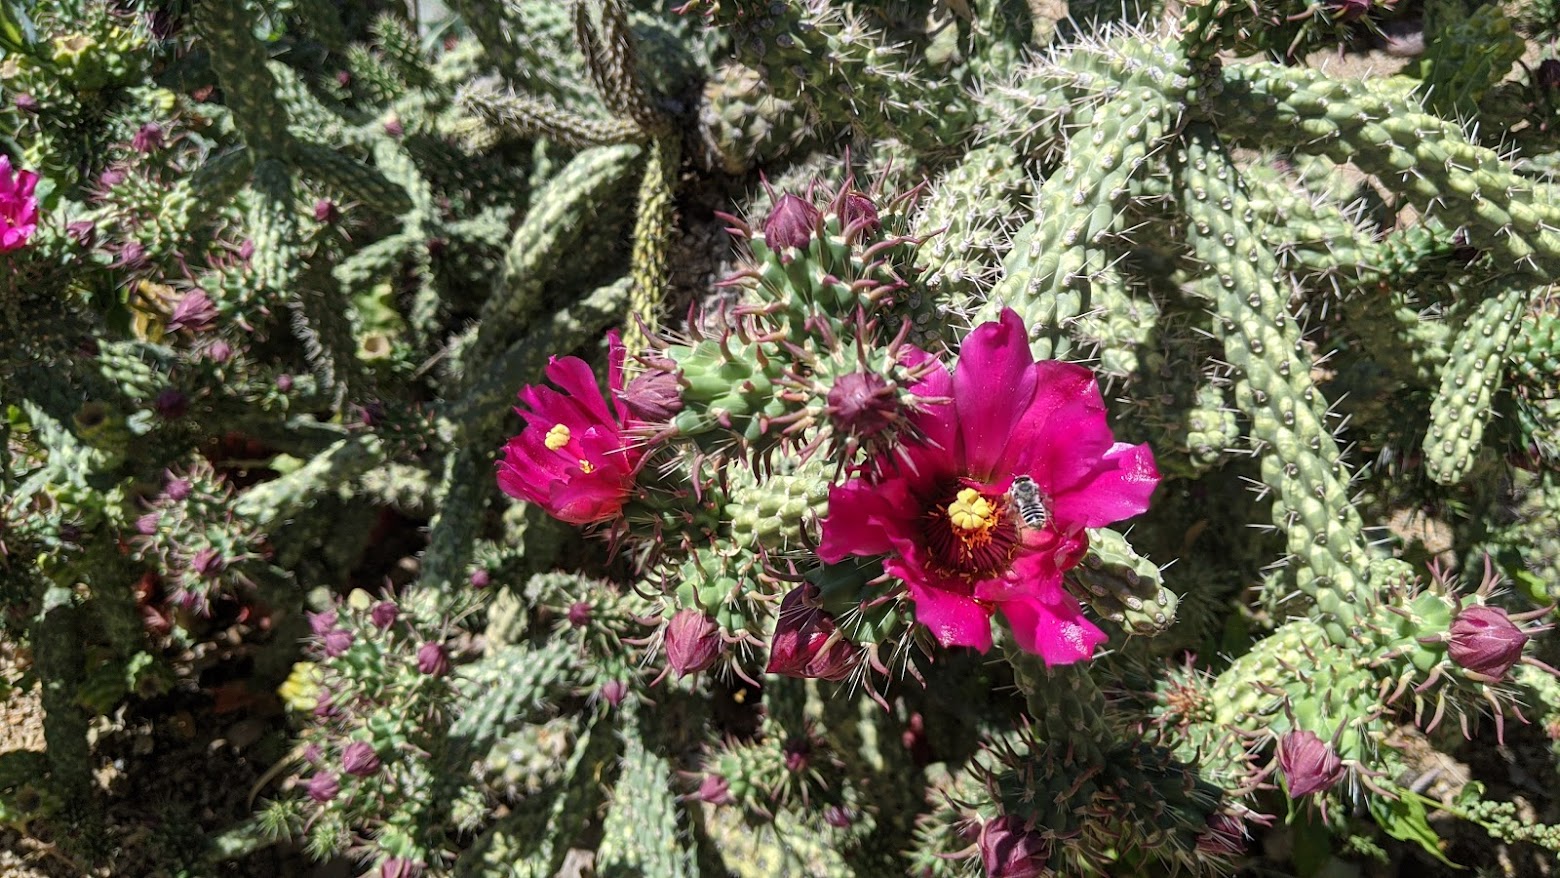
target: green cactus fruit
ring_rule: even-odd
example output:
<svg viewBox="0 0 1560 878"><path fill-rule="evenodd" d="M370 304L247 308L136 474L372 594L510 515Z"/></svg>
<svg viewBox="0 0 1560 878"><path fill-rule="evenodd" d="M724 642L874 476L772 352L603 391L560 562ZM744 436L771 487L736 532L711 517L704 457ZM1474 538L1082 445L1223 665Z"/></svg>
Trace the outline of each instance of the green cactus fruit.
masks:
<svg viewBox="0 0 1560 878"><path fill-rule="evenodd" d="M1491 415L1493 399L1503 379L1507 344L1526 314L1530 292L1524 287L1504 290L1480 303L1454 338L1450 359L1443 370L1440 391L1431 404L1431 423L1424 445L1426 470L1440 484L1455 484L1466 476L1482 443L1484 430Z"/></svg>
<svg viewBox="0 0 1560 878"><path fill-rule="evenodd" d="M1099 614L1137 634L1153 634L1166 630L1175 620L1177 597L1163 586L1158 566L1135 551L1122 534L1107 528L1089 530L1089 550L1080 564L1069 573L1068 583L1074 585L1079 597Z"/></svg>

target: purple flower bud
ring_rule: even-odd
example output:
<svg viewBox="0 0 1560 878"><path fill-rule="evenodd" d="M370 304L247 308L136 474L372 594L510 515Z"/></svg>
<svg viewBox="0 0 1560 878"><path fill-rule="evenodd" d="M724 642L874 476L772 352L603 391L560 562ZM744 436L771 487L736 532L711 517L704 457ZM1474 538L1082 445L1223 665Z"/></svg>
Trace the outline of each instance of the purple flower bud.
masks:
<svg viewBox="0 0 1560 878"><path fill-rule="evenodd" d="M111 167L101 172L98 178L99 187L105 190L111 189L124 181L126 177L126 172L121 168L115 167Z"/></svg>
<svg viewBox="0 0 1560 878"><path fill-rule="evenodd" d="M340 788L337 776L330 772L321 772L312 775L307 783L307 793L312 800L319 803L324 803L332 800L338 795Z"/></svg>
<svg viewBox="0 0 1560 878"><path fill-rule="evenodd" d="M446 649L441 643L429 641L422 644L417 653L417 665L419 672L425 675L437 677L442 677L448 674L450 670L450 663Z"/></svg>
<svg viewBox="0 0 1560 878"><path fill-rule="evenodd" d="M255 242L251 239L245 239L240 245L238 252L239 259L247 263L253 256L256 247Z"/></svg>
<svg viewBox="0 0 1560 878"><path fill-rule="evenodd" d="M193 486L190 480L170 477L164 487L164 495L173 502L183 502L192 492Z"/></svg>
<svg viewBox="0 0 1560 878"><path fill-rule="evenodd" d="M806 771L810 763L812 751L812 746L810 742L803 738L786 741L783 748L784 762L787 771L793 774L798 774Z"/></svg>
<svg viewBox="0 0 1560 878"><path fill-rule="evenodd" d="M282 393L288 393L293 389L294 381L290 374L283 373L278 375L275 381L275 385L278 391Z"/></svg>
<svg viewBox="0 0 1560 878"><path fill-rule="evenodd" d="M840 210L842 221L847 232L854 229L860 234L872 234L881 229L881 222L877 208L870 198L859 192L853 190L845 194Z"/></svg>
<svg viewBox="0 0 1560 878"><path fill-rule="evenodd" d="M1014 817L1004 816L987 822L981 830L978 846L987 878L1035 878L1044 871L1047 857L1045 841L1038 833L1025 829L1023 822Z"/></svg>
<svg viewBox="0 0 1560 878"><path fill-rule="evenodd" d="M793 589L782 599L770 648L770 656L766 672L796 677L841 680L848 676L858 659L860 650L856 644L836 635L835 621L820 608L812 604L818 592L817 585L806 583Z"/></svg>
<svg viewBox="0 0 1560 878"><path fill-rule="evenodd" d="M189 399L184 393L175 388L166 388L156 396L153 405L154 411L162 418L168 420L175 420L187 414L189 409Z"/></svg>
<svg viewBox="0 0 1560 878"><path fill-rule="evenodd" d="M1284 735L1278 742L1278 760L1286 780L1290 797L1297 799L1312 793L1329 789L1343 777L1344 769L1341 759L1330 744L1308 730L1292 730Z"/></svg>
<svg viewBox="0 0 1560 878"><path fill-rule="evenodd" d="M206 351L206 357L215 364L225 364L232 358L233 352L231 345L224 341L218 340L209 346Z"/></svg>
<svg viewBox="0 0 1560 878"><path fill-rule="evenodd" d="M387 600L376 603L370 611L370 618L373 625L381 630L389 629L397 620L400 612L398 606L392 601Z"/></svg>
<svg viewBox="0 0 1560 878"><path fill-rule="evenodd" d="M619 396L631 415L636 419L649 422L668 421L683 408L680 388L674 365L666 369L656 369L640 374L630 381Z"/></svg>
<svg viewBox="0 0 1560 878"><path fill-rule="evenodd" d="M794 195L785 194L780 197L763 225L763 234L766 245L774 251L790 248L805 249L812 239L821 218L821 212L811 204Z"/></svg>
<svg viewBox="0 0 1560 878"><path fill-rule="evenodd" d="M150 536L157 533L161 517L159 512L151 512L137 518L135 526L137 533L146 536Z"/></svg>
<svg viewBox="0 0 1560 878"><path fill-rule="evenodd" d="M146 248L138 242L132 241L124 244L120 249L117 257L112 267L134 271L145 267L148 261Z"/></svg>
<svg viewBox="0 0 1560 878"><path fill-rule="evenodd" d="M423 869L422 865L406 858L395 857L382 862L380 872L380 878L418 878L422 873Z"/></svg>
<svg viewBox="0 0 1560 878"><path fill-rule="evenodd" d="M139 153L148 154L162 147L164 140L164 130L160 125L154 122L147 122L140 127L132 139L132 148Z"/></svg>
<svg viewBox="0 0 1560 878"><path fill-rule="evenodd" d="M344 88L349 87L352 81L352 77L350 72L345 70L339 70L335 76L338 85Z"/></svg>
<svg viewBox="0 0 1560 878"><path fill-rule="evenodd" d="M839 376L828 392L826 412L837 429L849 435L861 438L869 438L878 434L901 420L900 406L893 386L881 375L871 372L854 372Z"/></svg>
<svg viewBox="0 0 1560 878"><path fill-rule="evenodd" d="M332 695L328 692L322 692L317 698L313 712L314 716L321 719L326 719L338 716L340 712L334 703Z"/></svg>
<svg viewBox="0 0 1560 878"><path fill-rule="evenodd" d="M323 651L327 657L335 658L347 652L355 641L352 632L338 628L328 631L323 637Z"/></svg>
<svg viewBox="0 0 1560 878"><path fill-rule="evenodd" d="M191 565L194 570L204 578L213 578L220 574L226 567L226 561L215 548L206 548L197 552L192 560Z"/></svg>
<svg viewBox="0 0 1560 878"><path fill-rule="evenodd" d="M1560 59L1550 58L1542 60L1534 74L1535 81L1538 86L1547 90L1552 90L1560 88Z"/></svg>
<svg viewBox="0 0 1560 878"><path fill-rule="evenodd" d="M588 602L578 601L571 604L567 612L567 620L572 627L579 628L588 624L592 617L592 607Z"/></svg>
<svg viewBox="0 0 1560 878"><path fill-rule="evenodd" d="M330 199L317 199L314 205L313 212L316 222L323 223L335 223L340 217L340 211L336 204Z"/></svg>
<svg viewBox="0 0 1560 878"><path fill-rule="evenodd" d="M1453 661L1467 671L1498 681L1520 660L1529 637L1512 621L1504 610L1493 606L1477 605L1464 608L1451 623L1448 651Z"/></svg>
<svg viewBox="0 0 1560 878"><path fill-rule="evenodd" d="M383 129L386 135L395 138L401 137L404 133L404 128L399 119L395 117L391 117L384 122Z"/></svg>
<svg viewBox="0 0 1560 878"><path fill-rule="evenodd" d="M319 744L313 743L307 745L304 751L303 757L310 765L317 765L323 757L323 751Z"/></svg>
<svg viewBox="0 0 1560 878"><path fill-rule="evenodd" d="M14 98L14 104L18 110L30 114L39 112L40 102L30 93L22 92L16 94Z"/></svg>
<svg viewBox="0 0 1560 878"><path fill-rule="evenodd" d="M602 684L599 690L602 699L606 701L611 707L617 707L625 698L629 690L628 683L622 680L612 679Z"/></svg>
<svg viewBox="0 0 1560 878"><path fill-rule="evenodd" d="M704 670L714 664L721 652L722 642L718 625L706 615L694 609L684 609L676 614L668 624L665 633L665 648L668 666L679 677Z"/></svg>
<svg viewBox="0 0 1560 878"><path fill-rule="evenodd" d="M486 568L478 568L470 574L468 581L471 586L478 589L483 589L488 587L491 583L491 574Z"/></svg>
<svg viewBox="0 0 1560 878"><path fill-rule="evenodd" d="M728 781L723 777L717 774L706 775L701 783L697 792L697 797L703 802L716 805L730 804L736 800L729 793L730 786Z"/></svg>
<svg viewBox="0 0 1560 878"><path fill-rule="evenodd" d="M369 743L359 741L348 744L342 753L342 767L345 772L356 777L366 777L377 773L381 767L381 761L374 749Z"/></svg>
<svg viewBox="0 0 1560 878"><path fill-rule="evenodd" d="M335 609L319 613L307 612L311 633L317 637L323 637L336 627L339 617Z"/></svg>
<svg viewBox="0 0 1560 878"><path fill-rule="evenodd" d="M828 807L824 813L824 819L830 826L841 829L849 828L854 822L853 816L849 810L843 806L836 805Z"/></svg>
<svg viewBox="0 0 1560 878"><path fill-rule="evenodd" d="M180 298L176 304L167 325L171 331L187 330L194 333L207 332L216 326L219 313L214 303L204 291L199 289L192 289Z"/></svg>
<svg viewBox="0 0 1560 878"><path fill-rule="evenodd" d="M82 248L94 246L96 239L96 224L86 220L79 220L67 224L67 234L71 241Z"/></svg>

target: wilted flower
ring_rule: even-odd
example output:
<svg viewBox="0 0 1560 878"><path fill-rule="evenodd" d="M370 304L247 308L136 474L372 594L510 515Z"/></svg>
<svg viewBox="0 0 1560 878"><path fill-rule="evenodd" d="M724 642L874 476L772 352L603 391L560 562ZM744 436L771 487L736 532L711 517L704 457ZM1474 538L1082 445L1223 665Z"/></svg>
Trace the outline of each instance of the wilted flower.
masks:
<svg viewBox="0 0 1560 878"><path fill-rule="evenodd" d="M338 795L340 788L337 776L330 772L320 772L311 776L307 783L307 792L310 798L316 802L323 803L331 801Z"/></svg>
<svg viewBox="0 0 1560 878"><path fill-rule="evenodd" d="M370 619L373 625L381 630L387 629L395 623L399 616L399 608L394 602L386 600L377 603L370 609Z"/></svg>
<svg viewBox="0 0 1560 878"><path fill-rule="evenodd" d="M1279 739L1277 750L1278 760L1286 780L1289 796L1297 799L1312 793L1329 789L1343 777L1344 769L1341 759L1330 744L1308 730L1292 730Z"/></svg>
<svg viewBox="0 0 1560 878"><path fill-rule="evenodd" d="M777 201L763 224L763 235L766 246L777 252L785 248L805 249L812 239L821 218L821 212L814 206L796 195L784 194Z"/></svg>
<svg viewBox="0 0 1560 878"><path fill-rule="evenodd" d="M1044 839L1037 833L1024 828L1023 822L1013 817L1005 816L986 822L981 831L978 846L987 878L1034 878L1044 872L1046 861L1046 845Z"/></svg>
<svg viewBox="0 0 1560 878"><path fill-rule="evenodd" d="M679 677L704 670L712 665L720 655L722 642L718 625L702 612L691 608L679 611L668 624L665 635L665 648L668 666Z"/></svg>
<svg viewBox="0 0 1560 878"><path fill-rule="evenodd" d="M1501 608L1484 605L1473 605L1461 610L1451 624L1448 651L1453 661L1467 671L1498 681L1521 659L1529 636L1518 627Z"/></svg>
<svg viewBox="0 0 1560 878"><path fill-rule="evenodd" d="M1145 511L1159 477L1150 448L1114 442L1098 385L1089 370L1071 363L1032 360L1024 325L1016 313L1005 309L999 321L983 324L967 336L953 373L934 367L909 391L925 400L947 400L911 413L908 419L922 441L907 442L846 483L831 488L819 557L834 564L849 556L885 556L884 570L906 583L918 617L945 646L969 646L985 652L992 644L990 616L999 609L1012 627L1017 644L1053 666L1087 659L1106 635L1084 618L1079 604L1063 589L1062 574L1080 561L1088 547L1084 528L1101 527ZM1048 515L1044 525L1030 525L1017 514L1007 494L1018 476L1028 476L1040 493ZM905 357L912 367L932 362L929 354L911 348Z"/></svg>
<svg viewBox="0 0 1560 878"><path fill-rule="evenodd" d="M793 588L781 602L771 645L766 672L796 677L843 680L855 665L860 651L857 645L839 635L833 618L812 602L818 593L818 586L808 583Z"/></svg>
<svg viewBox="0 0 1560 878"><path fill-rule="evenodd" d="M34 192L39 178L37 174L24 170L13 171L9 156L0 155L0 252L9 252L23 247L35 231L38 214L38 205Z"/></svg>
<svg viewBox="0 0 1560 878"><path fill-rule="evenodd" d="M442 644L434 641L429 641L422 644L417 653L417 666L420 673L430 676L439 677L447 675L450 670L450 663L447 652Z"/></svg>
<svg viewBox="0 0 1560 878"><path fill-rule="evenodd" d="M354 776L363 777L371 776L379 771L381 767L380 759L372 746L366 742L357 741L349 744L344 748L342 756L342 767L345 772Z"/></svg>
<svg viewBox="0 0 1560 878"><path fill-rule="evenodd" d="M334 658L344 654L349 650L355 640L352 632L339 628L328 631L322 638L324 652L326 656Z"/></svg>
<svg viewBox="0 0 1560 878"><path fill-rule="evenodd" d="M526 385L518 394L525 407L517 408L527 427L507 443L497 476L500 487L508 494L538 504L555 518L577 525L617 518L634 487L635 471L645 451L624 433L633 423L617 394L623 387L622 367L626 353L616 331L609 335L609 382L612 411L600 391L588 365L576 357L553 358L545 374L560 390L538 385Z"/></svg>

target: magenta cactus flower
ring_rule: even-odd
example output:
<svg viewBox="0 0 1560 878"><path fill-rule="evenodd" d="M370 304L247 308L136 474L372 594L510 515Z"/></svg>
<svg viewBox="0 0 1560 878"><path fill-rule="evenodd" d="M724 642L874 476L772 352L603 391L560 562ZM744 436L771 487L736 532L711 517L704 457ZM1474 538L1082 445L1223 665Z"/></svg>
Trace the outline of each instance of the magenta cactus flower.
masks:
<svg viewBox="0 0 1560 878"><path fill-rule="evenodd" d="M1315 792L1324 791L1335 785L1345 775L1342 760L1331 745L1309 730L1292 730L1279 739L1277 750L1278 761L1284 775L1290 797L1298 799Z"/></svg>
<svg viewBox="0 0 1560 878"><path fill-rule="evenodd" d="M34 192L39 178L37 174L26 170L13 170L9 156L0 155L0 252L9 252L25 246L36 229L38 214L38 205Z"/></svg>
<svg viewBox="0 0 1560 878"><path fill-rule="evenodd" d="M500 487L510 495L539 505L555 518L575 525L616 519L634 490L636 468L646 452L642 445L631 440L626 431L636 424L617 395L623 390L624 348L617 332L609 334L609 378L611 410L600 392L589 366L576 357L553 358L545 373L558 390L539 385L524 386L518 395L525 407L515 409L525 421L526 429L507 443L497 476Z"/></svg>
<svg viewBox="0 0 1560 878"><path fill-rule="evenodd" d="M1033 360L1022 320L1010 309L998 321L980 325L966 339L953 372L933 367L910 391L925 400L945 400L908 415L919 441L906 443L831 492L818 555L832 564L851 556L885 556L884 570L906 583L917 617L945 645L990 650L992 612L1002 612L1022 649L1040 655L1049 666L1087 660L1106 636L1083 616L1080 605L1063 589L1062 574L1083 559L1088 543L1085 528L1105 526L1143 512L1160 477L1149 447L1115 442L1098 385L1091 371L1070 363ZM1048 514L1043 524L1033 526L1018 514L1007 493L1020 476L1027 476L1041 495ZM930 354L911 348L905 357L913 367L933 362Z"/></svg>
<svg viewBox="0 0 1560 878"><path fill-rule="evenodd" d="M1529 636L1515 624L1505 611L1497 607L1476 604L1462 609L1451 623L1448 653L1457 665L1472 673L1494 681L1502 680L1509 670L1522 659Z"/></svg>
<svg viewBox="0 0 1560 878"><path fill-rule="evenodd" d="M1024 828L1023 822L1014 817L1004 816L987 822L982 828L978 844L981 859L987 878L1035 878L1044 872L1046 862L1046 843L1038 833Z"/></svg>
<svg viewBox="0 0 1560 878"><path fill-rule="evenodd" d="M813 238L821 218L821 212L813 205L801 198L791 194L784 194L777 201L763 224L764 243L772 250L777 252L786 248L805 249Z"/></svg>
<svg viewBox="0 0 1560 878"><path fill-rule="evenodd" d="M804 678L816 678L836 681L844 679L856 665L861 651L856 644L837 635L834 619L813 603L818 592L818 586L808 583L792 589L781 602L775 629L772 639L766 672Z"/></svg>
<svg viewBox="0 0 1560 878"><path fill-rule="evenodd" d="M719 627L714 621L700 611L691 608L679 611L668 623L665 635L665 648L668 667L679 677L704 670L714 664L720 655L722 647Z"/></svg>

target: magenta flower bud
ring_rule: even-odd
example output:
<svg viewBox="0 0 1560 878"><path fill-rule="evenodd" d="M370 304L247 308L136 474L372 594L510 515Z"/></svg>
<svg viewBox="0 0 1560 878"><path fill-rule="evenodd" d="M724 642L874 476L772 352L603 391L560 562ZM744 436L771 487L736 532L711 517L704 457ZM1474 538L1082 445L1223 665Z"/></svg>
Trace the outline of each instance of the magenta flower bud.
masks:
<svg viewBox="0 0 1560 878"><path fill-rule="evenodd" d="M655 369L642 374L629 381L620 398L632 416L640 421L653 422L667 421L683 409L680 385L673 367L666 369Z"/></svg>
<svg viewBox="0 0 1560 878"><path fill-rule="evenodd" d="M811 743L804 739L797 739L786 742L783 749L785 766L787 771L794 774L805 772L809 766L812 748Z"/></svg>
<svg viewBox="0 0 1560 878"><path fill-rule="evenodd" d="M1364 17L1371 11L1372 5L1371 0L1328 0L1327 5L1336 20L1344 22L1350 22L1358 20Z"/></svg>
<svg viewBox="0 0 1560 878"><path fill-rule="evenodd" d="M322 638L324 654L328 657L335 658L347 652L355 641L352 632L338 628L328 631Z"/></svg>
<svg viewBox="0 0 1560 878"><path fill-rule="evenodd" d="M39 112L40 102L30 93L22 92L15 95L14 99L14 104L18 110L30 114Z"/></svg>
<svg viewBox="0 0 1560 878"><path fill-rule="evenodd" d="M338 85L344 88L349 87L352 81L352 77L350 72L345 70L341 70L336 73L335 77Z"/></svg>
<svg viewBox="0 0 1560 878"><path fill-rule="evenodd" d="M318 637L323 637L337 626L338 615L335 609L320 613L307 612L311 633Z"/></svg>
<svg viewBox="0 0 1560 878"><path fill-rule="evenodd" d="M140 127L132 139L132 148L139 153L148 154L162 147L164 140L164 130L160 125L154 122L147 122Z"/></svg>
<svg viewBox="0 0 1560 878"><path fill-rule="evenodd" d="M1505 611L1497 607L1478 605L1466 607L1458 613L1451 625L1448 650L1453 662L1468 671L1499 682L1522 657L1524 648L1529 638L1509 617Z"/></svg>
<svg viewBox="0 0 1560 878"><path fill-rule="evenodd" d="M381 761L374 749L369 743L359 741L348 744L342 755L342 767L345 772L356 777L366 777L377 773L381 767Z"/></svg>
<svg viewBox="0 0 1560 878"><path fill-rule="evenodd" d="M214 303L204 291L199 289L192 289L180 298L179 302L175 305L167 324L168 330L176 332L184 329L194 333L206 332L215 327L219 317L219 313Z"/></svg>
<svg viewBox="0 0 1560 878"><path fill-rule="evenodd" d="M881 375L870 372L853 372L840 376L829 390L826 411L834 426L842 432L861 438L870 438L902 420L899 403L893 386Z"/></svg>
<svg viewBox="0 0 1560 878"><path fill-rule="evenodd" d="M684 609L676 614L667 625L665 636L665 648L668 667L679 677L704 670L714 664L721 652L722 642L718 625L706 615L695 609Z"/></svg>
<svg viewBox="0 0 1560 878"><path fill-rule="evenodd" d="M825 822L833 827L841 829L850 827L854 822L853 814L846 808L839 805L829 806L824 813Z"/></svg>
<svg viewBox="0 0 1560 878"><path fill-rule="evenodd" d="M471 573L468 579L470 585L475 588L480 589L487 588L491 583L491 574L486 568L478 568Z"/></svg>
<svg viewBox="0 0 1560 878"><path fill-rule="evenodd" d="M176 478L169 478L164 487L164 495L173 502L182 502L192 493L193 485L189 480Z"/></svg>
<svg viewBox="0 0 1560 878"><path fill-rule="evenodd" d="M319 744L314 743L307 745L304 751L303 757L310 765L317 765L323 757L323 751Z"/></svg>
<svg viewBox="0 0 1560 878"><path fill-rule="evenodd" d="M71 241L82 247L92 247L96 240L96 224L86 220L79 220L67 224L67 234Z"/></svg>
<svg viewBox="0 0 1560 878"><path fill-rule="evenodd" d="M380 878L418 878L422 873L422 865L406 858L395 857L382 862L380 872Z"/></svg>
<svg viewBox="0 0 1560 878"><path fill-rule="evenodd" d="M770 648L770 658L765 672L804 678L814 678L838 681L849 675L859 656L859 646L845 639L835 638L836 626L834 620L820 608L812 604L818 591L817 585L806 583L791 590L781 602Z"/></svg>
<svg viewBox="0 0 1560 878"><path fill-rule="evenodd" d="M567 614L567 620L572 627L579 628L588 624L592 617L592 606L587 602L579 601L570 605Z"/></svg>
<svg viewBox="0 0 1560 878"><path fill-rule="evenodd" d="M111 167L101 172L98 178L98 183L101 188L105 190L110 189L124 181L126 177L126 172L121 168Z"/></svg>
<svg viewBox="0 0 1560 878"><path fill-rule="evenodd" d="M153 403L153 409L162 418L168 420L175 420L187 414L189 409L189 399L185 394L174 388L166 388L158 394Z"/></svg>
<svg viewBox="0 0 1560 878"><path fill-rule="evenodd" d="M821 212L811 204L794 195L785 194L780 197L763 225L763 234L766 245L772 250L777 252L785 248L805 249L812 239L821 218Z"/></svg>
<svg viewBox="0 0 1560 878"><path fill-rule="evenodd" d="M251 239L245 239L240 245L238 252L239 259L245 262L249 262L255 251L256 247L255 242Z"/></svg>
<svg viewBox="0 0 1560 878"><path fill-rule="evenodd" d="M137 533L147 537L157 533L160 522L160 513L154 512L150 512L137 518L135 526Z"/></svg>
<svg viewBox="0 0 1560 878"><path fill-rule="evenodd" d="M1280 738L1278 746L1278 759L1287 783L1290 797L1297 799L1312 793L1329 789L1343 777L1344 769L1341 759L1330 744L1308 730L1292 730Z"/></svg>
<svg viewBox="0 0 1560 878"><path fill-rule="evenodd" d="M381 630L389 629L399 618L399 608L394 602L386 600L376 603L370 611L370 618L373 625Z"/></svg>
<svg viewBox="0 0 1560 878"><path fill-rule="evenodd" d="M222 572L226 566L226 561L215 548L206 548L197 552L192 560L191 565L194 570L204 578L213 578Z"/></svg>
<svg viewBox="0 0 1560 878"><path fill-rule="evenodd" d="M697 795L700 800L706 803L717 805L730 804L736 800L729 793L730 786L728 781L723 777L717 774L710 774L705 777L699 787Z"/></svg>
<svg viewBox="0 0 1560 878"><path fill-rule="evenodd" d="M335 223L340 217L340 210L333 201L321 198L314 203L313 214L317 223Z"/></svg>
<svg viewBox="0 0 1560 878"><path fill-rule="evenodd" d="M328 719L339 715L339 711L335 705L333 698L330 693L324 692L318 696L313 712L314 716L321 719Z"/></svg>
<svg viewBox="0 0 1560 878"><path fill-rule="evenodd" d="M865 195L854 190L845 194L841 208L841 218L846 230L855 229L861 234L873 234L881 228L881 222L876 205Z"/></svg>
<svg viewBox="0 0 1560 878"><path fill-rule="evenodd" d="M622 680L613 679L602 684L599 690L602 699L613 707L619 706L628 693L629 689L628 683Z"/></svg>
<svg viewBox="0 0 1560 878"><path fill-rule="evenodd" d="M120 249L117 258L111 267L122 268L133 271L144 268L148 261L146 248L138 242L132 241L124 244Z"/></svg>
<svg viewBox="0 0 1560 878"><path fill-rule="evenodd" d="M275 381L275 385L278 391L282 393L288 393L293 389L294 383L293 377L289 374L284 373L278 375Z"/></svg>
<svg viewBox="0 0 1560 878"><path fill-rule="evenodd" d="M398 118L392 117L384 122L383 127L385 134L393 138L400 138L404 133L404 127Z"/></svg>
<svg viewBox="0 0 1560 878"><path fill-rule="evenodd" d="M417 665L419 672L425 675L437 677L442 677L448 674L450 670L450 663L446 649L441 643L429 641L422 644L417 653Z"/></svg>
<svg viewBox="0 0 1560 878"><path fill-rule="evenodd" d="M312 800L319 803L325 803L331 801L338 795L340 788L337 776L330 772L322 772L312 775L307 783L307 793Z"/></svg>
<svg viewBox="0 0 1560 878"><path fill-rule="evenodd" d="M219 340L210 345L206 351L206 358L212 362L220 365L228 362L233 357L233 349L227 342Z"/></svg>
<svg viewBox="0 0 1560 878"><path fill-rule="evenodd" d="M987 822L982 829L978 846L987 878L1035 878L1044 871L1046 862L1046 843L1038 833L1025 829L1023 822L1014 817L1006 816Z"/></svg>

